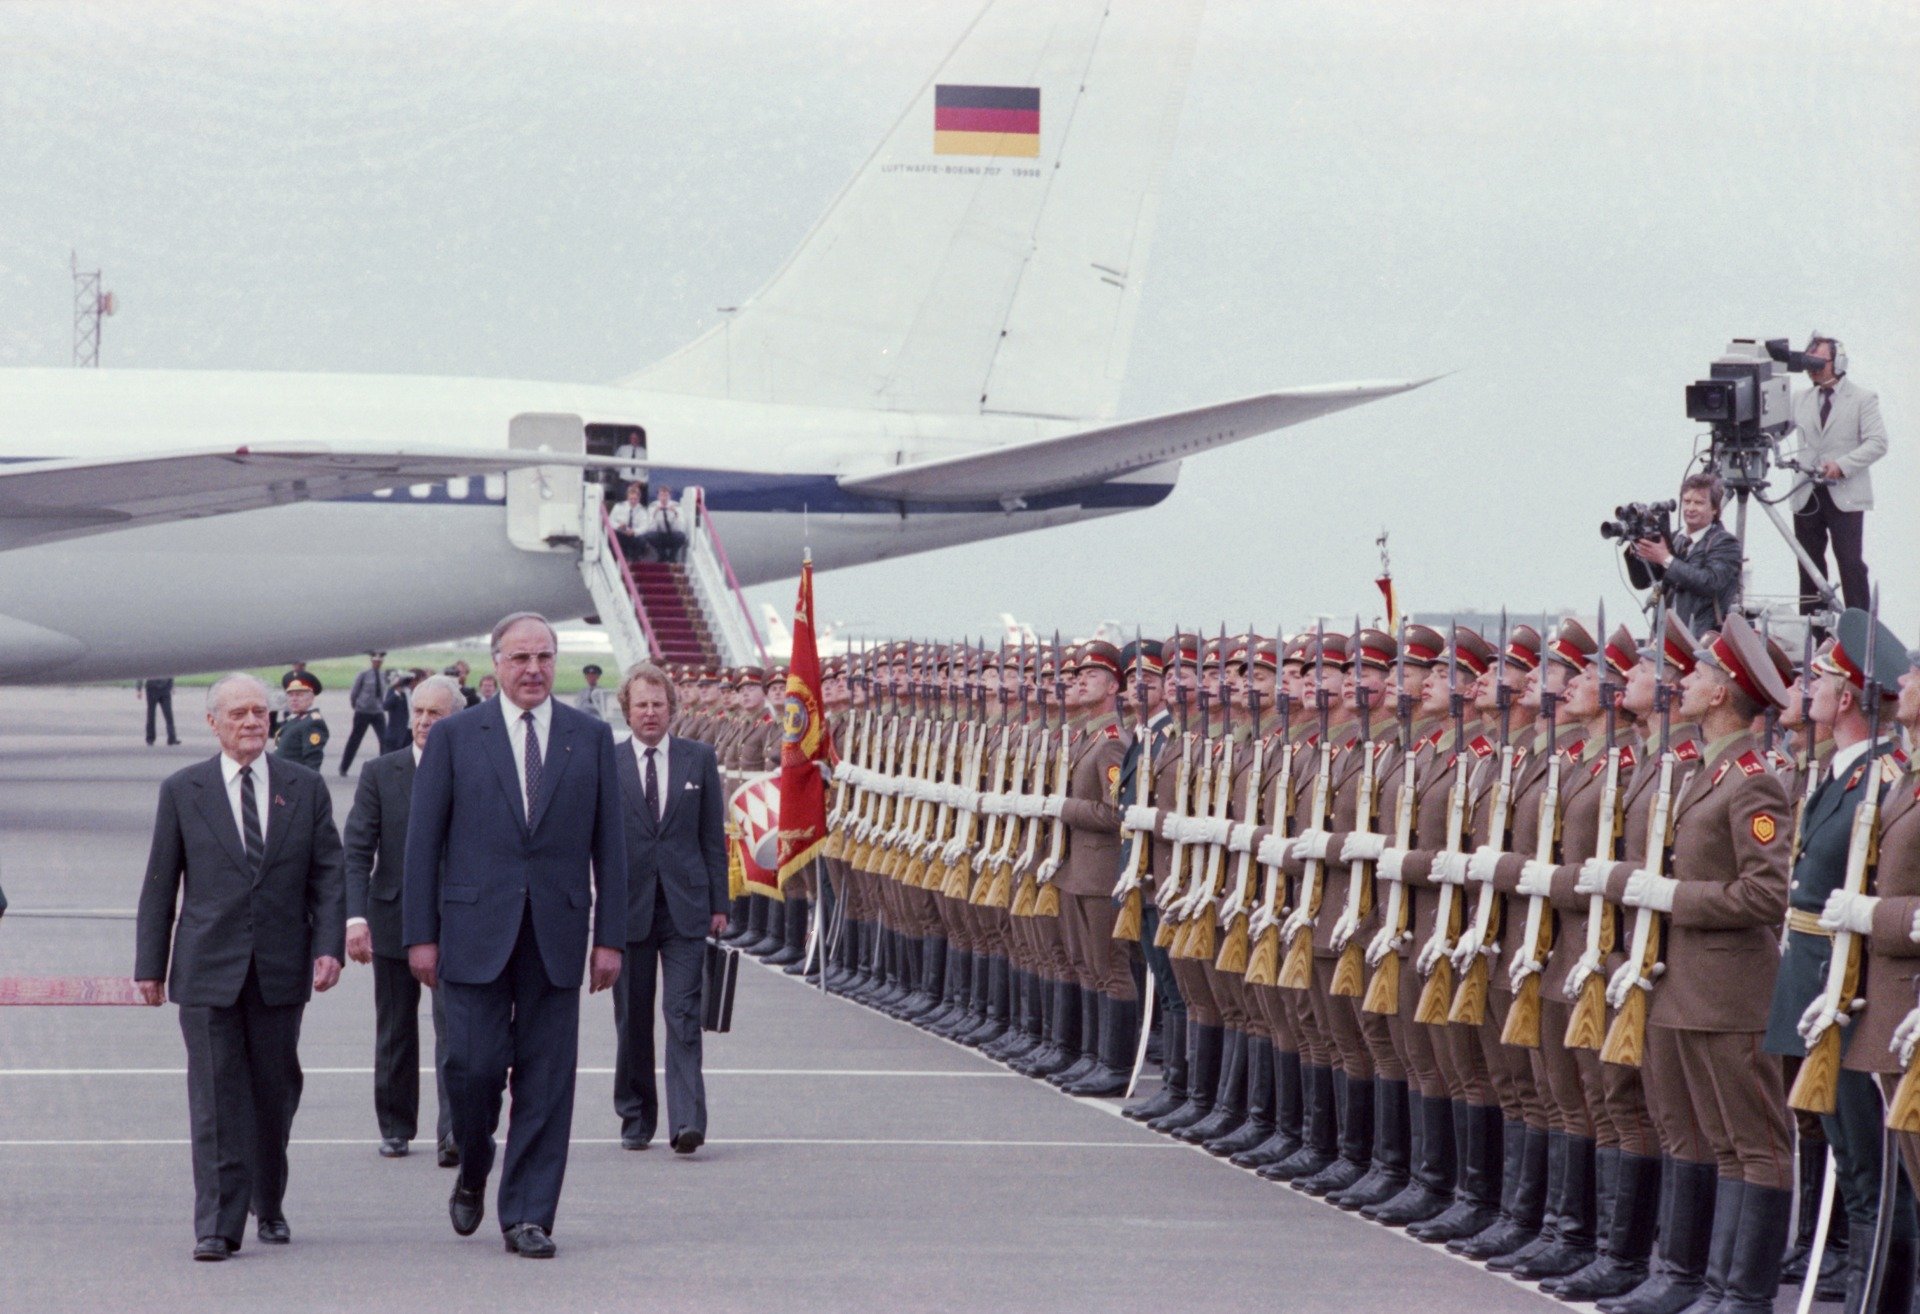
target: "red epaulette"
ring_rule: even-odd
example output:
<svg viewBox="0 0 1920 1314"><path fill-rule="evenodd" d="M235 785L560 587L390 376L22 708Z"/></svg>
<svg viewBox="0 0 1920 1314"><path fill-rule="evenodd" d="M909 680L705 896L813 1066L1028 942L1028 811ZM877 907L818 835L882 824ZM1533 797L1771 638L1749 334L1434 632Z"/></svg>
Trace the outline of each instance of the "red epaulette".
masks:
<svg viewBox="0 0 1920 1314"><path fill-rule="evenodd" d="M1490 756L1496 751L1495 746L1482 734L1468 744L1469 750L1473 752L1476 756L1484 759Z"/></svg>
<svg viewBox="0 0 1920 1314"><path fill-rule="evenodd" d="M1620 749L1620 763L1623 771L1630 771L1635 765L1637 760L1632 745L1623 745Z"/></svg>
<svg viewBox="0 0 1920 1314"><path fill-rule="evenodd" d="M1677 759L1683 761L1696 761L1700 758L1701 752L1700 746L1696 741L1689 739L1674 747L1673 751Z"/></svg>
<svg viewBox="0 0 1920 1314"><path fill-rule="evenodd" d="M1314 731L1309 733L1302 744L1302 748L1311 749L1317 747L1318 737L1318 731Z"/></svg>
<svg viewBox="0 0 1920 1314"><path fill-rule="evenodd" d="M1584 750L1587 741L1583 738L1574 742L1562 750L1567 760L1571 763L1576 761Z"/></svg>
<svg viewBox="0 0 1920 1314"><path fill-rule="evenodd" d="M1359 742L1359 736L1356 732L1340 747L1344 750L1349 750L1356 746Z"/></svg>
<svg viewBox="0 0 1920 1314"><path fill-rule="evenodd" d="M1116 724L1109 724L1106 728L1105 733L1105 737L1112 740L1118 740L1121 736L1120 727Z"/></svg>
<svg viewBox="0 0 1920 1314"><path fill-rule="evenodd" d="M1425 740L1423 746L1430 746L1437 747L1443 739L1446 733L1446 727L1443 726L1430 734Z"/></svg>
<svg viewBox="0 0 1920 1314"><path fill-rule="evenodd" d="M1887 755L1898 764L1899 769L1903 771L1909 767L1909 758L1904 749L1896 747Z"/></svg>
<svg viewBox="0 0 1920 1314"><path fill-rule="evenodd" d="M1758 753L1749 750L1736 759L1737 764L1748 777L1758 776L1764 773L1767 769L1766 763Z"/></svg>

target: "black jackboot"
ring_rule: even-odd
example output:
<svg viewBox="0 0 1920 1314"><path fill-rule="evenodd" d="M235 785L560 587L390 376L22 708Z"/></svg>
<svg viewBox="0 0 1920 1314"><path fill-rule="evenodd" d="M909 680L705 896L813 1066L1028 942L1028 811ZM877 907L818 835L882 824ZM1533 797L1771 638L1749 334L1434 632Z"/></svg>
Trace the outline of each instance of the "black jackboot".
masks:
<svg viewBox="0 0 1920 1314"><path fill-rule="evenodd" d="M1186 1100L1175 1110L1147 1123L1150 1129L1166 1134L1175 1134L1200 1122L1210 1115L1218 1084L1225 1043L1225 1032L1223 1027L1193 1023L1189 1018L1186 1029L1189 1051Z"/></svg>
<svg viewBox="0 0 1920 1314"><path fill-rule="evenodd" d="M1023 969L1015 968L1008 962L1008 997L1007 1028L996 1040L981 1042L980 1048L982 1055L1001 1062L1010 1062L1014 1057L1027 1055L1039 1042L1039 984L1036 977Z"/></svg>
<svg viewBox="0 0 1920 1314"><path fill-rule="evenodd" d="M1454 1183L1457 1175L1456 1156L1466 1154L1466 1145L1456 1146L1455 1105L1445 1098L1431 1097L1410 1093L1410 1115L1419 1133L1407 1185L1395 1196L1375 1206L1361 1209L1362 1215L1387 1226L1403 1227L1436 1219L1453 1203Z"/></svg>
<svg viewBox="0 0 1920 1314"><path fill-rule="evenodd" d="M1409 1183L1413 1148L1412 1098L1409 1084L1404 1081L1390 1081L1376 1077L1373 1084L1375 1110L1371 1165L1365 1175L1355 1185L1327 1198L1344 1210L1361 1210L1383 1204L1398 1195Z"/></svg>
<svg viewBox="0 0 1920 1314"><path fill-rule="evenodd" d="M1520 1125L1522 1129L1516 1155L1509 1171L1504 1171L1506 1200L1499 1221L1479 1235L1448 1244L1448 1250L1470 1258L1485 1261L1512 1254L1530 1244L1538 1237L1542 1222L1548 1167L1549 1138L1547 1133ZM1508 1141L1508 1151L1512 1151L1514 1142Z"/></svg>
<svg viewBox="0 0 1920 1314"><path fill-rule="evenodd" d="M1076 998L1080 1014L1079 1049L1072 1062L1063 1070L1045 1076L1049 1083L1062 1088L1087 1076L1099 1065L1098 1049L1101 1024L1104 1020L1100 1007L1101 993L1083 988L1076 988Z"/></svg>
<svg viewBox="0 0 1920 1314"><path fill-rule="evenodd" d="M1140 1022L1138 1000L1115 1000L1101 993L1098 997L1098 1062L1086 1076L1075 1082L1063 1084L1062 1089L1070 1095L1088 1098L1109 1098L1123 1094L1130 1076Z"/></svg>
<svg viewBox="0 0 1920 1314"><path fill-rule="evenodd" d="M913 992L900 1004L900 1015L903 1019L916 1022L938 1008L945 977L945 968L948 946L945 938L937 934L920 938L912 944L916 954Z"/></svg>
<svg viewBox="0 0 1920 1314"><path fill-rule="evenodd" d="M1661 1189L1662 1160L1616 1151L1611 1203L1602 1209L1606 1231L1602 1253L1584 1268L1554 1283L1542 1282L1541 1289L1565 1301L1596 1301L1626 1294L1646 1279L1649 1259L1664 1194Z"/></svg>
<svg viewBox="0 0 1920 1314"><path fill-rule="evenodd" d="M1712 1163L1666 1160L1661 1171L1662 1186L1657 1256L1650 1262L1650 1277L1625 1295L1597 1302L1604 1314L1678 1314L1694 1302L1704 1290L1717 1191L1717 1167Z"/></svg>
<svg viewBox="0 0 1920 1314"><path fill-rule="evenodd" d="M1547 1169L1540 1226L1532 1240L1518 1249L1486 1260L1487 1266L1491 1271L1509 1273L1517 1266L1532 1259L1536 1254L1552 1246L1557 1240L1561 1223L1559 1205L1565 1174L1567 1139L1563 1133L1549 1130L1547 1134Z"/></svg>
<svg viewBox="0 0 1920 1314"><path fill-rule="evenodd" d="M952 1039L966 1046L977 1048L998 1040L1007 1032L1012 1016L1013 1003L1011 987L1012 975L1008 961L1004 957L975 952L971 969L973 973L969 988L969 1009L964 1019L955 1023L950 1033Z"/></svg>
<svg viewBox="0 0 1920 1314"><path fill-rule="evenodd" d="M1246 1119L1237 1130L1204 1142L1204 1148L1218 1156L1231 1158L1266 1142L1275 1131L1275 1077L1274 1050L1269 1040L1250 1036L1247 1041L1246 1090Z"/></svg>
<svg viewBox="0 0 1920 1314"><path fill-rule="evenodd" d="M1292 1156L1300 1148L1302 1115L1301 1062L1297 1052L1279 1050L1276 1046L1273 1051L1275 1126L1267 1140L1229 1160L1236 1166L1255 1170L1279 1163Z"/></svg>
<svg viewBox="0 0 1920 1314"><path fill-rule="evenodd" d="M736 947L750 956L761 957L775 951L782 943L784 926L779 920L770 918L769 912L773 902L764 895L749 895L748 934Z"/></svg>
<svg viewBox="0 0 1920 1314"><path fill-rule="evenodd" d="M1772 1314L1794 1204L1791 1190L1743 1184L1738 1223L1724 1280L1724 1296L1714 1308L1715 1314ZM1897 1309L1910 1308L1913 1291L1912 1249L1904 1275L1890 1270L1885 1295L1899 1290ZM1888 1314L1884 1300L1878 1314Z"/></svg>
<svg viewBox="0 0 1920 1314"><path fill-rule="evenodd" d="M842 983L842 992L854 1001L863 1002L873 988L875 978L874 959L877 949L878 932L876 923L861 921L848 921L846 939L848 950L850 974Z"/></svg>
<svg viewBox="0 0 1920 1314"><path fill-rule="evenodd" d="M1685 1314L1713 1314L1727 1296L1729 1280L1739 1237L1740 1220L1748 1187L1744 1182L1722 1178L1717 1181L1704 1286L1694 1303L1685 1308ZM1786 1240L1783 1226L1772 1260L1777 1265Z"/></svg>
<svg viewBox="0 0 1920 1314"><path fill-rule="evenodd" d="M1080 991L1073 982L1052 982L1049 1054L1028 1058L1022 1068L1026 1075L1044 1079L1071 1066L1078 1058L1081 1051L1080 1025L1081 1021Z"/></svg>
<svg viewBox="0 0 1920 1314"><path fill-rule="evenodd" d="M751 901L749 896L743 895L730 901L728 926L720 938L722 943L735 947L748 936L750 927Z"/></svg>
<svg viewBox="0 0 1920 1314"><path fill-rule="evenodd" d="M962 950L949 944L940 1006L921 1020L921 1025L934 1034L951 1038L976 1024L973 990L976 977L976 956L972 951Z"/></svg>
<svg viewBox="0 0 1920 1314"><path fill-rule="evenodd" d="M1176 1139L1197 1145L1237 1129L1246 1118L1245 1087L1247 1063L1247 1036L1243 1031L1229 1030L1226 1035L1220 1074L1211 1112L1201 1121L1173 1133Z"/></svg>
<svg viewBox="0 0 1920 1314"><path fill-rule="evenodd" d="M764 960L770 966L783 968L800 964L804 960L809 911L809 901L795 894L787 898L782 910L782 947Z"/></svg>
<svg viewBox="0 0 1920 1314"><path fill-rule="evenodd" d="M1186 1037L1186 1014L1180 1011L1168 1010L1163 1015L1162 1035L1163 1065L1160 1088L1151 1096L1137 1099L1122 1107L1123 1116L1135 1121L1147 1123L1171 1113L1185 1103L1187 1096L1188 1060Z"/></svg>
<svg viewBox="0 0 1920 1314"><path fill-rule="evenodd" d="M1562 1166L1557 1191L1548 1209L1559 1221L1548 1243L1508 1270L1515 1277L1527 1281L1563 1277L1586 1267L1596 1256L1596 1144L1591 1138L1563 1135L1561 1151Z"/></svg>
<svg viewBox="0 0 1920 1314"><path fill-rule="evenodd" d="M910 991L906 959L906 937L896 929L886 928L881 932L880 981L868 1000L871 1006L882 1012L890 1012Z"/></svg>
<svg viewBox="0 0 1920 1314"><path fill-rule="evenodd" d="M1408 1225L1408 1235L1427 1243L1443 1244L1474 1237L1498 1223L1506 1181L1505 1162L1508 1153L1519 1156L1524 1139L1523 1128L1508 1142L1510 1127L1498 1106L1477 1106L1455 1102L1452 1107L1456 1152L1456 1169L1453 1202L1431 1221Z"/></svg>
<svg viewBox="0 0 1920 1314"><path fill-rule="evenodd" d="M1370 1166L1374 1111L1373 1084L1371 1080L1350 1077L1343 1069L1334 1069L1333 1076L1339 1123L1339 1156L1318 1173L1292 1179L1294 1188L1316 1196L1323 1196L1348 1189L1360 1180Z"/></svg>
<svg viewBox="0 0 1920 1314"><path fill-rule="evenodd" d="M1303 1092L1301 1146L1292 1156L1259 1169L1259 1176L1270 1181L1291 1181L1298 1177L1316 1175L1337 1159L1339 1151L1339 1134L1333 1068L1303 1063L1301 1071Z"/></svg>
<svg viewBox="0 0 1920 1314"><path fill-rule="evenodd" d="M1035 1001L1030 1005L1036 1012L1035 1043L1016 1056L1009 1057L1006 1061L1010 1067L1024 1075L1032 1075L1031 1065L1053 1062L1060 1055L1055 1026L1055 1008L1060 983L1038 973L1033 973Z"/></svg>

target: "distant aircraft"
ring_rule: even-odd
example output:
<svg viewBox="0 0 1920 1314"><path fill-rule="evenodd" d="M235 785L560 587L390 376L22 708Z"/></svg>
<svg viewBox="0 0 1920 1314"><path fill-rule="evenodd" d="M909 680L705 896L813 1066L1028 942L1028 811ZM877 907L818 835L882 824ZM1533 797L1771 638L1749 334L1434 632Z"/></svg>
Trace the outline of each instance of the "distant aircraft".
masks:
<svg viewBox="0 0 1920 1314"><path fill-rule="evenodd" d="M580 469L621 446L653 485L699 486L742 586L795 575L804 513L817 569L846 566L1152 506L1170 494L1183 458L1413 388L1426 380L1295 387L1149 418L1116 418L1164 169L1189 69L1202 0L991 0L782 269L735 313L660 363L610 385L392 376L51 369L0 370L0 680L69 681L191 671L444 640L485 630L508 607L576 618L597 608L584 546L601 532Z"/></svg>
<svg viewBox="0 0 1920 1314"><path fill-rule="evenodd" d="M776 608L771 603L762 603L763 646L767 661L784 664L792 658L792 636ZM844 640L835 638L836 623L816 624L816 650L820 656L841 655L851 650Z"/></svg>

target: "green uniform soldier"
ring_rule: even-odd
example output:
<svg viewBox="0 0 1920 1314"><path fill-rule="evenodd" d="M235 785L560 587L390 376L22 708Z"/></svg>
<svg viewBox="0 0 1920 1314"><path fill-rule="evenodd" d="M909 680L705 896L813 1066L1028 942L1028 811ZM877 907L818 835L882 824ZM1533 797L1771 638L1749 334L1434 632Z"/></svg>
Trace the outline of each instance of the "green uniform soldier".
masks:
<svg viewBox="0 0 1920 1314"><path fill-rule="evenodd" d="M286 683L288 704L287 715L280 728L274 753L284 759L317 771L321 769L330 732L314 700L319 688L319 680L301 671Z"/></svg>

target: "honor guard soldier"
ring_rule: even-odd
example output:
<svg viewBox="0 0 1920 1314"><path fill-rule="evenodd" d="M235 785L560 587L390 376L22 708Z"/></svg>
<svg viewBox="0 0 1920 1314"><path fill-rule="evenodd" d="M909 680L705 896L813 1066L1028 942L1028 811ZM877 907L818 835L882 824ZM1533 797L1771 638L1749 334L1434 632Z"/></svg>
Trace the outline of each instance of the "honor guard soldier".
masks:
<svg viewBox="0 0 1920 1314"><path fill-rule="evenodd" d="M329 730L314 700L319 690L319 679L303 671L290 674L284 685L288 708L276 738L275 756L317 771L322 768Z"/></svg>
<svg viewBox="0 0 1920 1314"><path fill-rule="evenodd" d="M1831 647L1814 662L1811 720L1826 729L1833 750L1802 815L1792 873L1786 937L1766 1037L1767 1052L1802 1059L1809 1053L1805 1037L1843 1020L1819 1017L1830 1006L1827 987L1837 931L1870 936L1873 895L1868 889L1847 890L1857 810L1870 795L1883 807L1889 783L1906 765L1892 736L1874 737L1886 700L1898 696L1894 680L1907 668L1906 649L1887 628L1857 609L1842 614ZM1882 1172L1895 1170L1882 1162L1882 1108L1870 1067L1845 1064L1860 1044L1849 1025L1842 1032L1843 1065L1833 1088L1833 1112L1820 1115L1821 1128L1834 1162L1848 1226L1846 1299L1859 1309L1879 1210ZM1912 1188L1901 1175L1894 1182L1893 1213L1888 1221L1891 1257L1905 1260L1907 1280L1883 1285L1884 1309L1910 1309L1916 1229ZM1883 700L1880 710L1868 706L1873 697Z"/></svg>
<svg viewBox="0 0 1920 1314"><path fill-rule="evenodd" d="M1673 800L1670 876L1649 845L1639 867L1626 862L1613 869L1609 888L1628 908L1666 917L1664 967L1644 974L1642 961L1626 961L1609 987L1610 1003L1637 989L1647 994L1645 1079L1651 1105L1682 1122L1686 1139L1704 1141L1717 1171L1699 1299L1718 1301L1707 1308L1736 1312L1771 1310L1784 1255L1792 1197L1791 1136L1781 1072L1761 1048L1779 959L1778 927L1788 905L1787 792L1763 758L1750 724L1768 705L1783 706L1787 695L1757 633L1738 614L1727 617L1724 630L1696 651L1697 664L1682 682L1679 718L1696 723L1706 743L1700 768ZM1638 1289L1608 1308L1633 1308Z"/></svg>
<svg viewBox="0 0 1920 1314"><path fill-rule="evenodd" d="M1152 974L1160 1029L1162 1061L1161 1084L1153 1095L1136 1099L1122 1108L1123 1116L1148 1124L1185 1104L1188 1090L1187 1012L1164 947L1153 944L1158 928L1158 910L1153 901L1154 800L1162 768L1178 761L1177 730L1167 705L1164 657L1165 647L1159 640L1135 639L1120 650L1124 700L1133 717L1133 735L1122 765L1120 797L1126 810L1123 814L1122 868L1115 895L1119 919L1127 919L1129 902L1138 909L1136 939L1147 971ZM1143 1016L1142 1025L1152 1027L1157 1019Z"/></svg>

